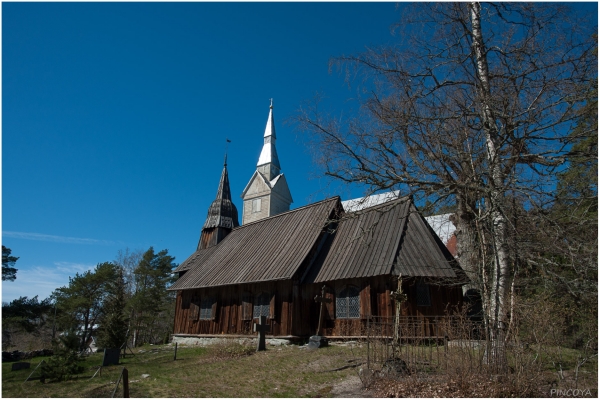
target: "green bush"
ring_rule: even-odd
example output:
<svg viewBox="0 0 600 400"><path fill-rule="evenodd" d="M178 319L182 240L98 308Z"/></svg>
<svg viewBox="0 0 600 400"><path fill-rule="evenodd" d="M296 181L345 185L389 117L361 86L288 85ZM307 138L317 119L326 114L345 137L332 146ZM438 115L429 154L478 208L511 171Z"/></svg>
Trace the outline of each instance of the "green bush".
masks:
<svg viewBox="0 0 600 400"><path fill-rule="evenodd" d="M68 380L73 376L83 372L83 367L79 363L84 360L79 353L80 338L73 332L68 332L59 338L59 340L54 342L54 354L46 363L42 365L42 376L46 379L57 381Z"/></svg>

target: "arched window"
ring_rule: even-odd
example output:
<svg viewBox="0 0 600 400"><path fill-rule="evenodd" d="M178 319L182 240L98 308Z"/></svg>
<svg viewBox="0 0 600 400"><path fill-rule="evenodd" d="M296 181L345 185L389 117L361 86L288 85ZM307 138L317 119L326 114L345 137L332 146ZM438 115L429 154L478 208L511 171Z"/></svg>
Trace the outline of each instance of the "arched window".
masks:
<svg viewBox="0 0 600 400"><path fill-rule="evenodd" d="M340 291L336 298L336 318L341 319L356 318L360 318L360 304L359 289L354 286L347 286Z"/></svg>
<svg viewBox="0 0 600 400"><path fill-rule="evenodd" d="M268 293L262 292L256 297L254 305L253 314L253 318L259 318L260 316L264 316L269 317L270 313L270 301L271 299Z"/></svg>

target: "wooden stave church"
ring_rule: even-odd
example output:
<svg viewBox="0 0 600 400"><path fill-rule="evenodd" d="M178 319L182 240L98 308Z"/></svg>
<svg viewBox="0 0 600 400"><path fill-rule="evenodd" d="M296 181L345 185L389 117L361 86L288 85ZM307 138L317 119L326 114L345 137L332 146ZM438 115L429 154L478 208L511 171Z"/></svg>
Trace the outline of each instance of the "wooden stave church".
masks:
<svg viewBox="0 0 600 400"><path fill-rule="evenodd" d="M243 224L239 226L237 209L231 200L226 158L216 197L210 207L196 251L175 270L179 278L169 290L177 291L174 327L174 337L254 336L252 326L260 315L266 315L272 337L295 339L305 338L316 333L321 305L314 300L324 287L329 300L324 309L322 334L330 338L359 337L370 319L394 317L395 306L391 293L397 289L397 277L402 276L402 291L408 296L401 308L401 316L437 316L462 303L462 285L466 278L460 266L422 216L409 198L399 198L354 211L346 211L338 196L289 211L292 198L279 164L275 146L275 129L271 104L261 155L256 170L242 195L244 201Z"/></svg>

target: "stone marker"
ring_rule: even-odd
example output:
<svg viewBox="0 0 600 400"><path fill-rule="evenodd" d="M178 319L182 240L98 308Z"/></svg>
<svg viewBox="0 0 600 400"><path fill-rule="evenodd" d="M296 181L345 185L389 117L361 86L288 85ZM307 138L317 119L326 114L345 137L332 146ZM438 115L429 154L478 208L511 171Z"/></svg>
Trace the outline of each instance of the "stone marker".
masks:
<svg viewBox="0 0 600 400"><path fill-rule="evenodd" d="M30 363L28 362L14 362L11 367L11 371L16 371L24 369L29 369L30 367Z"/></svg>
<svg viewBox="0 0 600 400"><path fill-rule="evenodd" d="M119 364L120 348L114 348L112 349L108 348L104 350L104 355L103 359L102 366L117 365Z"/></svg>
<svg viewBox="0 0 600 400"><path fill-rule="evenodd" d="M267 325L266 316L260 316L259 320L259 324L254 323L254 332L258 332L258 338L257 351L262 351L266 350L265 332L269 331L271 326Z"/></svg>
<svg viewBox="0 0 600 400"><path fill-rule="evenodd" d="M314 298L316 302L320 303L320 307L319 320L316 335L310 337L309 339L308 348L315 349L320 347L324 347L328 345L328 340L324 336L320 336L323 317L323 310L326 303L329 303L333 300L325 297L325 292L326 286L324 285L321 291L321 296L318 295Z"/></svg>
<svg viewBox="0 0 600 400"><path fill-rule="evenodd" d="M328 346L328 340L325 336L314 335L309 338L308 348L310 349L314 349Z"/></svg>

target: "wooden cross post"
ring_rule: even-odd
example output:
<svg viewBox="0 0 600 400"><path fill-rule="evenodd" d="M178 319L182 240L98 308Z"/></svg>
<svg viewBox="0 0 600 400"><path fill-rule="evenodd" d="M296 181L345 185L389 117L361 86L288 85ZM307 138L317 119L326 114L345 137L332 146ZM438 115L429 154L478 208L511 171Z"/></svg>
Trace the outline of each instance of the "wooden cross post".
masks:
<svg viewBox="0 0 600 400"><path fill-rule="evenodd" d="M402 292L402 278L401 273L398 277L397 287L397 291L391 291L390 296L395 302L395 312L394 341L397 343L400 337L400 324L401 304L407 300L407 295Z"/></svg>
<svg viewBox="0 0 600 400"><path fill-rule="evenodd" d="M257 351L265 351L266 349L265 332L269 331L270 327L267 323L267 316L260 316L259 320L259 324L254 323L254 332L258 332L258 338Z"/></svg>
<svg viewBox="0 0 600 400"><path fill-rule="evenodd" d="M314 299L316 303L317 302L320 303L320 310L318 326L316 334L316 336L320 336L323 318L323 312L325 304L326 303L330 303L333 301L329 298L326 298L325 295L326 286L324 285L321 290L321 296L317 295L316 295Z"/></svg>

